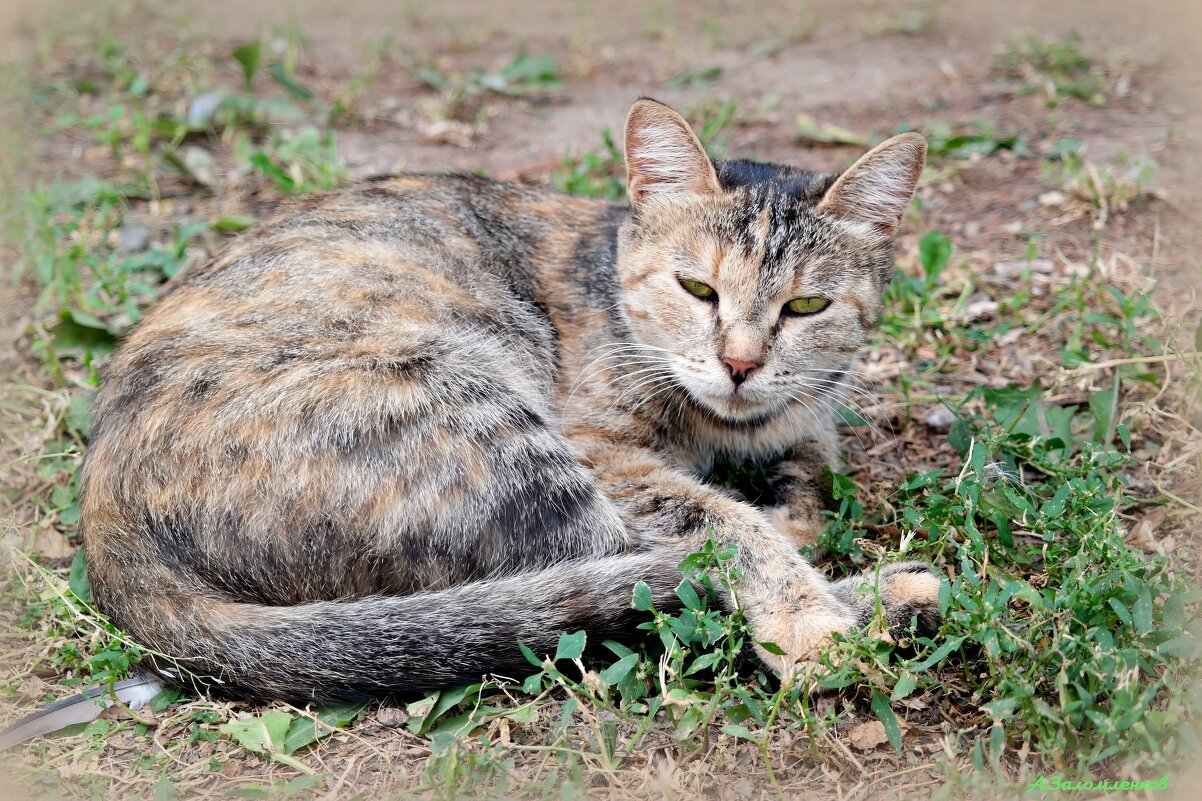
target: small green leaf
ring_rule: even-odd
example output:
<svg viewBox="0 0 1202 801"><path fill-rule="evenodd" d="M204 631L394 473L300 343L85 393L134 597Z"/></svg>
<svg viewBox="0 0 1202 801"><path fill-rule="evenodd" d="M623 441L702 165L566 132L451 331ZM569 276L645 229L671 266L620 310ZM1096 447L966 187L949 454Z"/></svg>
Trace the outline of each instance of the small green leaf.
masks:
<svg viewBox="0 0 1202 801"><path fill-rule="evenodd" d="M91 603L90 585L88 577L85 549L82 545L74 555L70 569L68 584L70 588L79 600L86 604Z"/></svg>
<svg viewBox="0 0 1202 801"><path fill-rule="evenodd" d="M166 687L154 696L149 703L150 708L153 712L158 713L165 711L170 706L183 697L183 693L179 689L172 687Z"/></svg>
<svg viewBox="0 0 1202 801"><path fill-rule="evenodd" d="M946 641L937 649L918 664L908 666L912 671L919 672L928 669L941 661L954 651L959 648L966 638L965 636L959 636Z"/></svg>
<svg viewBox="0 0 1202 801"><path fill-rule="evenodd" d="M355 719L367 706L370 701L358 701L325 707L315 712L314 717L302 716L295 719L289 727L282 743L282 749L285 754L290 754L326 736Z"/></svg>
<svg viewBox="0 0 1202 801"><path fill-rule="evenodd" d="M1140 634L1147 634L1153 629L1153 604L1149 590L1146 586L1141 589L1139 596L1131 608L1133 625Z"/></svg>
<svg viewBox="0 0 1202 801"><path fill-rule="evenodd" d="M1017 707L1018 703L1017 699L1011 698L1005 698L981 705L981 709L987 713L991 718L996 719L1004 718L1012 714Z"/></svg>
<svg viewBox="0 0 1202 801"><path fill-rule="evenodd" d="M442 691L440 698L429 716L431 722L436 720L452 708L458 705L468 695L477 693L480 689L480 683L474 683L452 687Z"/></svg>
<svg viewBox="0 0 1202 801"><path fill-rule="evenodd" d="M936 279L946 267L950 260L952 245L950 239L940 232L933 230L927 232L921 239L919 245L919 257L926 277L930 280Z"/></svg>
<svg viewBox="0 0 1202 801"><path fill-rule="evenodd" d="M250 88L261 58L262 48L260 39L254 41L237 47L233 52L233 57L242 67L245 86Z"/></svg>
<svg viewBox="0 0 1202 801"><path fill-rule="evenodd" d="M633 609L640 611L654 611L653 595L648 585L644 581L639 581L634 585L633 596Z"/></svg>
<svg viewBox="0 0 1202 801"><path fill-rule="evenodd" d="M781 647L774 643L766 641L762 642L757 641L759 646L769 653L779 656L787 656L786 652Z"/></svg>
<svg viewBox="0 0 1202 801"><path fill-rule="evenodd" d="M698 611L703 609L701 601L691 583L683 579L676 589L676 595L683 602L686 609Z"/></svg>
<svg viewBox="0 0 1202 801"><path fill-rule="evenodd" d="M890 696L890 701L898 701L905 698L915 689L917 682L915 674L908 672L902 672Z"/></svg>
<svg viewBox="0 0 1202 801"><path fill-rule="evenodd" d="M842 422L846 425L852 427L861 427L868 426L869 422L858 413L843 405L839 405L836 409L836 413Z"/></svg>
<svg viewBox="0 0 1202 801"><path fill-rule="evenodd" d="M290 714L277 710L265 710L262 714L224 724L219 729L222 733L227 734L248 750L266 755L275 760L307 774L312 774L314 771L285 752L284 744L288 729L294 720Z"/></svg>
<svg viewBox="0 0 1202 801"><path fill-rule="evenodd" d="M558 642L554 660L557 662L563 659L579 659L583 654L586 642L586 635L585 631L581 630L573 633L562 633Z"/></svg>
<svg viewBox="0 0 1202 801"><path fill-rule="evenodd" d="M888 739L895 751L900 754L902 747L902 734L900 726L887 698L879 692L874 692L870 704L871 708L883 725Z"/></svg>
<svg viewBox="0 0 1202 801"><path fill-rule="evenodd" d="M543 661L526 645L519 641L518 646L523 655L530 664L537 668L543 668Z"/></svg>
<svg viewBox="0 0 1202 801"><path fill-rule="evenodd" d="M179 797L177 790L170 780L165 776L161 776L155 787L153 797L153 801L176 801Z"/></svg>
<svg viewBox="0 0 1202 801"><path fill-rule="evenodd" d="M421 733L427 726L427 718L434 707L441 693L436 691L420 700L406 704L406 711L408 715L406 726L412 733Z"/></svg>
<svg viewBox="0 0 1202 801"><path fill-rule="evenodd" d="M533 704L529 704L516 708L503 716L515 722L528 725L534 723L538 718L538 710Z"/></svg>
<svg viewBox="0 0 1202 801"><path fill-rule="evenodd" d="M1192 660L1202 659L1202 642L1187 636L1181 636L1160 644L1158 651L1163 654L1181 659Z"/></svg>
<svg viewBox="0 0 1202 801"><path fill-rule="evenodd" d="M758 742L757 738L744 726L736 725L727 725L722 727L721 732L740 739L744 739L753 742Z"/></svg>
<svg viewBox="0 0 1202 801"><path fill-rule="evenodd" d="M312 91L297 82L293 76L289 75L282 61L274 61L269 64L268 69L271 76L276 82L296 98L302 100L311 100L314 96Z"/></svg>
<svg viewBox="0 0 1202 801"><path fill-rule="evenodd" d="M851 145L859 147L867 147L869 143L868 139L863 135L835 125L821 123L809 114L799 113L796 118L795 122L797 133L802 139L812 142L823 144L834 144Z"/></svg>
<svg viewBox="0 0 1202 801"><path fill-rule="evenodd" d="M236 232L244 230L255 224L257 221L254 217L239 215L227 215L219 218L212 223L212 229L221 232Z"/></svg>
<svg viewBox="0 0 1202 801"><path fill-rule="evenodd" d="M599 672L599 676L606 685L612 686L617 684L625 678L638 663L639 659L639 654L632 653L623 657L613 664Z"/></svg>
<svg viewBox="0 0 1202 801"><path fill-rule="evenodd" d="M1126 424L1120 422L1116 425L1115 429L1126 450L1130 453L1131 447L1131 434L1129 429Z"/></svg>

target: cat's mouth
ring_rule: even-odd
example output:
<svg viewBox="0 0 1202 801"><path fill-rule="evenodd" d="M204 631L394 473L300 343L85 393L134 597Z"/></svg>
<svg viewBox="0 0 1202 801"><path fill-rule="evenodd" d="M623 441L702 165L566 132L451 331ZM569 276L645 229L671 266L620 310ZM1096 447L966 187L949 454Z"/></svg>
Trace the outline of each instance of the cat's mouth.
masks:
<svg viewBox="0 0 1202 801"><path fill-rule="evenodd" d="M724 419L740 422L769 419L781 411L781 405L778 401L744 385L722 392L707 391L693 395L699 403Z"/></svg>

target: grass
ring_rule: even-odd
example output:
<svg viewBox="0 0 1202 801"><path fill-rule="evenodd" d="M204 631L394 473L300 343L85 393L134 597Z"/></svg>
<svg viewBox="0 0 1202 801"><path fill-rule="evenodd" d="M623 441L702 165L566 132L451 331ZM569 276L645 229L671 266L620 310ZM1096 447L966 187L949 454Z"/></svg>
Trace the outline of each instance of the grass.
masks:
<svg viewBox="0 0 1202 801"><path fill-rule="evenodd" d="M906 557L930 560L943 574L941 631L930 639L896 643L856 633L835 643L812 687L782 687L742 653L752 632L683 581L679 614L661 613L636 589L646 637L636 649L565 633L554 654L529 654L529 675L489 680L401 702L305 709L279 704L257 707L166 693L138 717L116 715L26 747L12 778L29 792L81 798L114 793L164 799L211 793L244 797L319 797L357 790L364 798L571 797L605 794L699 793L715 780L746 792L786 798L844 777L919 797L1018 797L1039 775L1160 779L1190 759L1197 738L1199 642L1195 502L1184 496L1197 455L1189 450L1202 368L1194 335L1145 281L1104 261L1098 218L1137 224L1146 208L1148 175L1132 161L1108 169L1089 164L1071 143L983 122L930 130L934 164L1047 155L1046 183L1085 206L1078 233L1088 244L1078 261L1030 236L1018 270L999 277L953 231L926 230L932 211L917 203L909 224L923 236L903 239L877 336L843 397L848 464L830 477L836 502L812 559L835 577ZM145 653L93 609L76 539L75 482L89 427L88 403L103 359L150 304L257 214L251 195L281 198L339 184L346 176L336 134L371 117L373 77L387 50L382 44L344 87L310 80L313 48L294 22L271 35L197 56L189 39L153 37L155 57L107 35L15 82L44 153L74 138L91 143L88 160L62 176L37 173L5 196L4 221L18 292L32 300L16 357L24 372L4 386L0 412L13 436L0 453L18 547L0 589L11 612L1 636L20 664L0 680L10 710L24 710L79 687L115 682ZM418 78L450 105L530 101L560 85L553 60L518 52L497 71L444 69ZM547 179L562 191L618 201L623 196L621 152L607 131L596 150L567 157ZM1060 99L1095 69L1073 55L1076 41L1022 49L998 74L1047 73ZM711 150L741 124L734 101L706 97L686 111ZM732 581L729 554L711 544L684 566L703 587ZM835 145L846 132L812 124L802 132ZM730 464L723 480L751 487L757 476ZM679 75L680 84L701 91L719 74Z"/></svg>
<svg viewBox="0 0 1202 801"><path fill-rule="evenodd" d="M1043 93L1049 106L1057 106L1066 98L1074 98L1092 105L1101 105L1106 102L1105 75L1094 58L1083 50L1081 34L1073 31L1054 41L1028 35L1020 37L1011 42L999 59L1008 80L1021 93Z"/></svg>

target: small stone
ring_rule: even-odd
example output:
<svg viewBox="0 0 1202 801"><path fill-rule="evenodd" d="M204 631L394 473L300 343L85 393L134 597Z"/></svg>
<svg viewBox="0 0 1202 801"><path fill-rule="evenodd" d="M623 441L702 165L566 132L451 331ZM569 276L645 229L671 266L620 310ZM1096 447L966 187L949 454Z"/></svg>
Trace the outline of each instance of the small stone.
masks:
<svg viewBox="0 0 1202 801"><path fill-rule="evenodd" d="M225 92L221 90L211 90L203 93L195 97L189 106L187 114L187 121L190 128L196 130L205 128L213 124L213 119L218 109L224 101L226 96Z"/></svg>
<svg viewBox="0 0 1202 801"><path fill-rule="evenodd" d="M151 233L147 227L133 222L128 222L123 224L119 230L116 246L116 250L120 253L132 253L144 251L149 245Z"/></svg>
<svg viewBox="0 0 1202 801"><path fill-rule="evenodd" d="M963 317L968 322L974 322L989 319L997 312L999 305L996 301L988 300L983 300L972 303L969 303L964 309Z"/></svg>
<svg viewBox="0 0 1202 801"><path fill-rule="evenodd" d="M215 183L214 158L211 152L200 146L190 145L182 150L182 162L190 176L197 184L204 186L211 186Z"/></svg>
<svg viewBox="0 0 1202 801"><path fill-rule="evenodd" d="M966 237L973 238L979 235L982 229L981 223L975 220L965 222L963 232Z"/></svg>
<svg viewBox="0 0 1202 801"><path fill-rule="evenodd" d="M1038 201L1040 205L1048 207L1055 207L1063 205L1068 199L1064 192L1057 190L1050 190L1039 195Z"/></svg>
<svg viewBox="0 0 1202 801"><path fill-rule="evenodd" d="M1021 220L1015 220L1003 224L1002 231L1008 234L1017 236L1023 231L1023 224Z"/></svg>
<svg viewBox="0 0 1202 801"><path fill-rule="evenodd" d="M1029 267L1032 273L1049 274L1054 273L1054 263L1047 259L1035 259L1028 261L1001 261L994 264L994 273L997 277L1005 279L1018 277Z"/></svg>
<svg viewBox="0 0 1202 801"><path fill-rule="evenodd" d="M888 741L884 726L879 720L871 720L853 727L848 733L847 738L853 747L859 750L869 750Z"/></svg>
<svg viewBox="0 0 1202 801"><path fill-rule="evenodd" d="M405 712L399 708L384 706L377 711L375 717L376 722L380 725L387 728L396 728L404 724L407 720L407 716Z"/></svg>
<svg viewBox="0 0 1202 801"><path fill-rule="evenodd" d="M955 415L948 409L944 406L938 406L926 414L923 419L924 424L929 428L940 433L944 433L949 432L956 421Z"/></svg>

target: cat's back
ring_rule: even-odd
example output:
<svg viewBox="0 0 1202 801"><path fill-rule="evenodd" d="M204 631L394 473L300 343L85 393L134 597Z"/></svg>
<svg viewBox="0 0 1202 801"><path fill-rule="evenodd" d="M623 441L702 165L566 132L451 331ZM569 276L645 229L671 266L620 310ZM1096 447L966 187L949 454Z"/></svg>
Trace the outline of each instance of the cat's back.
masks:
<svg viewBox="0 0 1202 801"><path fill-rule="evenodd" d="M235 598L273 604L406 591L464 580L505 555L482 553L459 532L529 525L552 538L560 525L543 514L516 477L535 476L552 512L599 500L550 424L549 398L557 375L556 334L538 284L563 261L593 205L566 196L470 177L405 175L369 181L298 202L235 240L148 314L104 367L81 489L81 512L91 567L100 588L130 585L120 574L135 565L148 583L197 582ZM336 567L318 576L306 567L313 560ZM228 557L248 547L256 557L241 563Z"/></svg>
<svg viewBox="0 0 1202 801"><path fill-rule="evenodd" d="M308 503L334 509L352 489L341 476L374 475L381 465L347 465L383 452L395 460L399 451L377 446L402 435L426 448L442 438L439 427L480 410L481 427L536 412L554 383L556 330L535 298L535 285L588 207L575 198L467 176L400 175L368 181L300 201L237 238L160 303L134 329L103 369L84 484L91 503L136 496L164 509L191 505L187 497L208 497L208 507L246 505L249 496L289 497L288 481L300 495L325 482L333 496ZM95 508L92 521L106 516Z"/></svg>
<svg viewBox="0 0 1202 801"><path fill-rule="evenodd" d="M560 222L557 204L574 200L550 193L470 176L407 174L370 179L343 189L295 201L273 217L238 237L165 299L136 326L106 368L97 410L100 417L126 409L148 409L167 404L185 413L212 399L222 386L247 392L279 382L319 384L324 373L344 378L349 370L369 379L373 373L404 371L403 351L421 352L423 344L459 336L462 341L502 337L518 350L548 348L551 333L533 298L546 240L562 236L569 221Z"/></svg>

